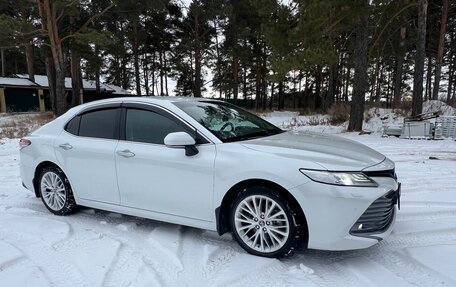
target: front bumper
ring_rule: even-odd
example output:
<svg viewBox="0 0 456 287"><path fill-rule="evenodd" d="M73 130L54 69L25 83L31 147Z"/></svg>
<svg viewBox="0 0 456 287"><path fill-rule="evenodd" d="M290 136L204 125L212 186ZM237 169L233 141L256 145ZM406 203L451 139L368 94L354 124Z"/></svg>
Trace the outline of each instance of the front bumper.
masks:
<svg viewBox="0 0 456 287"><path fill-rule="evenodd" d="M376 234L382 233L387 230L392 223L396 211L394 206L397 205L400 209L400 183L397 190L392 190L385 195L375 200L356 222L350 230L350 234L355 236L368 237L374 236Z"/></svg>
<svg viewBox="0 0 456 287"><path fill-rule="evenodd" d="M309 231L308 248L324 250L347 250L367 248L377 243L388 236L391 232L396 218L396 208L395 204L398 200L397 196L400 191L400 186L394 178L388 177L379 177L373 179L380 185L377 187L352 187L328 185L314 182L309 182L290 190L302 208L306 217ZM376 230L367 230L364 232L353 232L354 227L359 227L359 221L362 217L376 201L386 196L391 193L395 195L389 216L382 227Z"/></svg>

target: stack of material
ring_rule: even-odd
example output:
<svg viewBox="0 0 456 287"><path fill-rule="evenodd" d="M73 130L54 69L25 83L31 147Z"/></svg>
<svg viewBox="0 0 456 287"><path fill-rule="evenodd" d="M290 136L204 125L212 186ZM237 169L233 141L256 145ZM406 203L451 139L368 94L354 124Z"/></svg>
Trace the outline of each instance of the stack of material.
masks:
<svg viewBox="0 0 456 287"><path fill-rule="evenodd" d="M432 134L434 126L429 120L425 120L421 121L406 121L403 126L400 138L415 139L428 139L432 138Z"/></svg>
<svg viewBox="0 0 456 287"><path fill-rule="evenodd" d="M436 111L432 112L428 112L411 117L405 119L402 128L400 138L415 139L429 139L433 138L435 118L437 118L442 114L441 111Z"/></svg>
<svg viewBox="0 0 456 287"><path fill-rule="evenodd" d="M383 136L394 136L398 137L401 136L402 132L402 129L403 125L384 125L383 128Z"/></svg>
<svg viewBox="0 0 456 287"><path fill-rule="evenodd" d="M456 116L441 116L436 119L435 129L435 133L434 137L435 139L450 138L456 138Z"/></svg>
<svg viewBox="0 0 456 287"><path fill-rule="evenodd" d="M442 112L440 111L430 111L432 112L428 112L416 115L417 116L411 116L405 119L406 123L408 121L421 121L430 119L437 118L442 115Z"/></svg>

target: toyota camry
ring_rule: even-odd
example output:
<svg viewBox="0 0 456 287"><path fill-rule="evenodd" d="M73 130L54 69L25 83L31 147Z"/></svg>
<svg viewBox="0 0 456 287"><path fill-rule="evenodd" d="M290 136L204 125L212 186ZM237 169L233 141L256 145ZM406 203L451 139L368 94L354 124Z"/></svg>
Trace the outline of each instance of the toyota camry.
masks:
<svg viewBox="0 0 456 287"><path fill-rule="evenodd" d="M375 244L390 234L396 217L400 195L400 186L396 177L394 163L383 155L359 143L339 137L313 133L301 133L283 130L253 114L228 103L207 99L164 97L143 97L109 99L80 105L20 140L20 166L23 185L41 199L47 209L55 215L69 215L82 206L216 231L220 234L231 232L235 240L249 253L267 257L281 257L291 255L298 247L327 250L345 250L366 248Z"/></svg>

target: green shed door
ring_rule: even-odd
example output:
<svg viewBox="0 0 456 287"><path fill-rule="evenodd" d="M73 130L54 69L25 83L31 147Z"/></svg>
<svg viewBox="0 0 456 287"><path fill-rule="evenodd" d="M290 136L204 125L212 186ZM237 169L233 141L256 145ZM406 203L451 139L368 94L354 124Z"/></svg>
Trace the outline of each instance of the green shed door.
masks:
<svg viewBox="0 0 456 287"><path fill-rule="evenodd" d="M5 88L5 98L7 111L12 112L20 112L39 111L39 98L37 90L33 89L25 89Z"/></svg>

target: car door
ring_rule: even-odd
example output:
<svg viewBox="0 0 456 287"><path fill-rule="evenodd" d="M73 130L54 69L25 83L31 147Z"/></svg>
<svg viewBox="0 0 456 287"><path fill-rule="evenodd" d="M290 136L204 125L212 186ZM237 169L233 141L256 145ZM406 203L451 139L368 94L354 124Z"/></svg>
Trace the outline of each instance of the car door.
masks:
<svg viewBox="0 0 456 287"><path fill-rule="evenodd" d="M197 142L198 154L193 156L186 156L184 148L169 148L164 143L164 139L168 133L184 131L195 135L195 130L173 115L159 108L150 106L126 105L123 110L122 117L121 139L116 150L116 160L118 184L121 196L121 205L156 212L209 221L213 220L213 208L212 204L213 192L214 163L216 150L214 145L198 136Z"/></svg>
<svg viewBox="0 0 456 287"><path fill-rule="evenodd" d="M120 204L120 198L117 183L115 164L115 149L118 143L120 117L121 113L120 104L111 104L92 109L76 116L66 124L65 129L55 141L55 150L57 158L69 179L75 194L77 198L88 200L114 204Z"/></svg>

